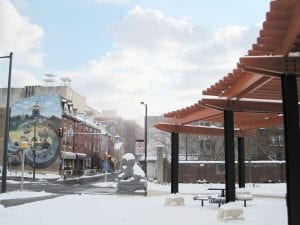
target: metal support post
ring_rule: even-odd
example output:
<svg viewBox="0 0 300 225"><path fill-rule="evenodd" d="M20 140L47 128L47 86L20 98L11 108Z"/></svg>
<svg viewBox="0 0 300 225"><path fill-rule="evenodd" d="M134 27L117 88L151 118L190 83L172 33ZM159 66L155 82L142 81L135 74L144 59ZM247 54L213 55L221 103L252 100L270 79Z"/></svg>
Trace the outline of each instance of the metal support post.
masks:
<svg viewBox="0 0 300 225"><path fill-rule="evenodd" d="M172 132L171 135L171 193L174 194L178 193L178 162L179 144L179 137L178 133L176 133Z"/></svg>
<svg viewBox="0 0 300 225"><path fill-rule="evenodd" d="M300 193L299 191L300 187L300 179L298 171L299 171L300 151L299 152L300 147L299 118L298 100L297 91L297 79L296 75L286 74L281 76L282 92L283 103L284 121L285 150L286 166L287 195L286 198L287 203L288 225L295 225L299 223L300 219L299 209Z"/></svg>
<svg viewBox="0 0 300 225"><path fill-rule="evenodd" d="M244 188L245 186L245 156L244 137L238 137L238 170L239 182L239 186L240 188Z"/></svg>
<svg viewBox="0 0 300 225"><path fill-rule="evenodd" d="M233 111L231 110L224 110L224 128L225 150L225 178L226 198L226 202L230 202L235 201L235 166L234 145L234 126Z"/></svg>

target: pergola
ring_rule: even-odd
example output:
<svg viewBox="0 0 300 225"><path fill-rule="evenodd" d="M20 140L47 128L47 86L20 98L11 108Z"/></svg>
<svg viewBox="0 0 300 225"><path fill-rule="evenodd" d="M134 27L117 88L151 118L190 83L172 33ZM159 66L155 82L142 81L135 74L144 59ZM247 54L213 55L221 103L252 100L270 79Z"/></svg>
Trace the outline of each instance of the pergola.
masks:
<svg viewBox="0 0 300 225"><path fill-rule="evenodd" d="M234 129L236 137L241 137L251 135L253 134L253 130L258 128L279 125L283 123L283 114L282 103L255 101L241 101L221 99L202 99L201 101L189 107L164 114L167 123L159 123L154 126L164 131L173 132L195 134L206 134L218 136L223 136L224 134L223 129L211 127L190 125L187 124L197 121L207 121L215 123L224 123L224 118L223 111L226 109L231 109L234 113L235 120L234 121Z"/></svg>
<svg viewBox="0 0 300 225"><path fill-rule="evenodd" d="M194 105L189 107L165 114L168 123L156 124L157 128L171 132L172 142L172 157L178 160L174 154L178 153L178 133L183 132L189 133L206 132L202 129L187 124L199 120L205 120L215 122L223 122L224 126L225 152L225 171L226 201L235 201L234 147L234 135L241 137L246 135L255 128L284 124L285 142L286 168L288 221L289 225L296 225L300 219L300 210L297 204L300 200L300 178L298 174L300 157L299 114L299 108L298 99L300 82L296 79L300 74L300 0L276 0L270 2L270 10L266 15L265 21L256 42L248 52L248 56L241 57L237 66L233 71L209 88L203 91L203 95L214 96L218 99L203 99ZM178 167L172 158L171 171L176 173ZM205 128L215 135L219 132ZM176 183L173 191L176 190Z"/></svg>

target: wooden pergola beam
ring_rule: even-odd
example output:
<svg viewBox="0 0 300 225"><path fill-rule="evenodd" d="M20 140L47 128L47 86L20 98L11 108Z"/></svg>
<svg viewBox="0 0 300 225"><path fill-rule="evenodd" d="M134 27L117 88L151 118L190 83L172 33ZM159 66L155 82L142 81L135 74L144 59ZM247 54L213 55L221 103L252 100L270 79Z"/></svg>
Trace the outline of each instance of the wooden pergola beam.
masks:
<svg viewBox="0 0 300 225"><path fill-rule="evenodd" d="M167 113L163 116L169 119L167 120L171 123L182 124L182 125L198 121L208 119L209 117L221 114L223 113L218 110L205 107L207 108L204 108L204 107L200 110L189 112L188 110L184 115L183 113L179 115L176 116L176 114L172 114L173 117L169 117Z"/></svg>
<svg viewBox="0 0 300 225"><path fill-rule="evenodd" d="M182 125L166 123L158 123L154 125L157 129L172 133L191 134L197 135L216 136L224 136L224 129L222 128L208 127L200 126L186 125ZM235 136L238 137L250 136L255 134L255 130L250 130L244 131L236 129L234 132Z"/></svg>
<svg viewBox="0 0 300 225"><path fill-rule="evenodd" d="M273 72L275 76L276 73L281 74L295 74L299 75L300 73L300 57L294 57L272 56L248 56L246 57L241 57L240 60L240 65L243 67L251 68L255 68L262 71L268 72Z"/></svg>
<svg viewBox="0 0 300 225"><path fill-rule="evenodd" d="M244 130L262 128L270 127L274 126L278 126L282 124L283 124L283 117L281 116L278 116L270 118L267 117L256 120L250 120L239 123L237 121L237 125L240 129Z"/></svg>
<svg viewBox="0 0 300 225"><path fill-rule="evenodd" d="M251 101L238 101L232 100L212 99L202 99L202 103L206 106L212 108L220 110L230 109L235 112L243 112L262 113L283 113L282 110L282 103L267 102Z"/></svg>
<svg viewBox="0 0 300 225"><path fill-rule="evenodd" d="M283 41L281 43L279 48L274 52L275 54L287 56L296 40L300 32L300 16L299 18L300 12L300 1L295 1L294 5L294 9L292 15L290 16L289 25L287 31L285 32L285 36Z"/></svg>
<svg viewBox="0 0 300 225"><path fill-rule="evenodd" d="M273 77L270 77L264 76L260 78L256 81L247 87L243 88L245 89L239 92L241 93L239 93L235 96L237 99L241 99L242 98L246 95L253 92L263 86L267 83L273 79Z"/></svg>
<svg viewBox="0 0 300 225"><path fill-rule="evenodd" d="M241 92L242 92L245 87L248 87L254 83L262 77L263 76L257 76L253 74L249 73L243 73L243 74L239 80L238 84L237 82L230 86L229 87L227 90L222 93L222 96L226 96L229 99L236 96L237 95Z"/></svg>

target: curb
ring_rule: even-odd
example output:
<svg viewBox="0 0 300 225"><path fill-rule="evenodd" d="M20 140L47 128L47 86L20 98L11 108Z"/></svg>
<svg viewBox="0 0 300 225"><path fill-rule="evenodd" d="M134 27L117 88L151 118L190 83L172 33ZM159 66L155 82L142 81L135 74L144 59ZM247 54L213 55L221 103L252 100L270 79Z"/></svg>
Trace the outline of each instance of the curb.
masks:
<svg viewBox="0 0 300 225"><path fill-rule="evenodd" d="M51 199L61 196L63 195L49 195L47 196L32 197L26 198L10 199L6 199L0 200L0 204L4 206L5 208L7 207L11 207L23 204L39 201Z"/></svg>

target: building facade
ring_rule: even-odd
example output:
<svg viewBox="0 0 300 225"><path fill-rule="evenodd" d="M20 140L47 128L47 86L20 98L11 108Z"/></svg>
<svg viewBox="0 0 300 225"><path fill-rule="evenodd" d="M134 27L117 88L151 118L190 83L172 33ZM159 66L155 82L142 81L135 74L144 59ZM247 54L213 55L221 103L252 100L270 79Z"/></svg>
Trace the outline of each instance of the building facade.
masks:
<svg viewBox="0 0 300 225"><path fill-rule="evenodd" d="M42 169L58 171L64 173L80 175L98 171L101 171L103 158L108 151L113 155L114 150L113 137L105 127L92 119L101 114L90 107L86 105L85 98L67 86L52 87L32 86L28 86L23 88L12 88L11 95L11 109L8 148L8 166L11 168L20 167L22 151L25 151L25 163L27 167L34 167L37 169ZM0 113L1 121L0 125L1 157L3 154L4 124L6 97L6 89L0 89L1 94L0 105L2 107ZM21 149L25 141L28 147L25 149Z"/></svg>

